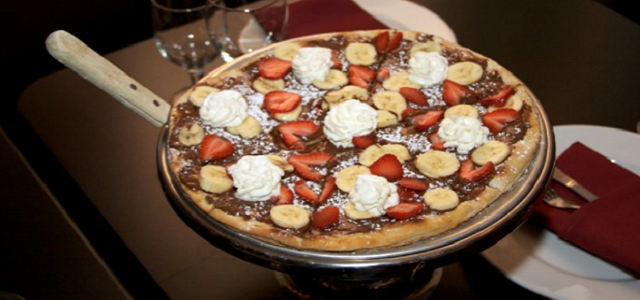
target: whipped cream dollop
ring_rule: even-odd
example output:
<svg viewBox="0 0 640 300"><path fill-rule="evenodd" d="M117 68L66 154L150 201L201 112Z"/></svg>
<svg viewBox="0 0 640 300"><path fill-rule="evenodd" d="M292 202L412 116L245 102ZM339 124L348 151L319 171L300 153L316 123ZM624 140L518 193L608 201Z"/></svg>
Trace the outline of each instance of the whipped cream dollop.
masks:
<svg viewBox="0 0 640 300"><path fill-rule="evenodd" d="M200 110L200 117L203 123L216 127L223 127L240 125L247 115L248 106L246 101L243 97L242 94L234 90L224 90L219 92L213 92L206 97Z"/></svg>
<svg viewBox="0 0 640 300"><path fill-rule="evenodd" d="M440 125L439 129L437 133L444 142L444 147L457 147L456 151L461 154L468 154L472 149L485 143L488 139L489 129L482 124L479 119L463 116L454 115L449 117L444 118Z"/></svg>
<svg viewBox="0 0 640 300"><path fill-rule="evenodd" d="M353 147L352 137L361 136L370 134L376 129L378 112L370 106L355 99L350 99L330 109L326 116L324 121L325 125L323 128L324 133L333 144L340 147Z"/></svg>
<svg viewBox="0 0 640 300"><path fill-rule="evenodd" d="M304 48L300 48L292 61L292 66L294 74L299 81L304 84L309 84L314 80L324 80L333 64L331 58L332 56L331 49L319 47L306 47Z"/></svg>
<svg viewBox="0 0 640 300"><path fill-rule="evenodd" d="M396 185L388 182L385 178L375 175L358 175L354 187L349 193L350 202L352 202L357 210L362 211L367 211L373 216L380 216L386 213L386 209L399 204L399 197Z"/></svg>
<svg viewBox="0 0 640 300"><path fill-rule="evenodd" d="M235 164L228 169L233 178L233 184L236 189L236 197L248 201L265 201L270 199L274 196L280 196L281 180L284 175L284 171L272 163L267 156L244 156Z"/></svg>
<svg viewBox="0 0 640 300"><path fill-rule="evenodd" d="M448 60L440 54L436 52L427 52L419 51L414 53L409 61L410 66L409 79L412 81L427 87L433 85L442 83L446 77L448 65Z"/></svg>

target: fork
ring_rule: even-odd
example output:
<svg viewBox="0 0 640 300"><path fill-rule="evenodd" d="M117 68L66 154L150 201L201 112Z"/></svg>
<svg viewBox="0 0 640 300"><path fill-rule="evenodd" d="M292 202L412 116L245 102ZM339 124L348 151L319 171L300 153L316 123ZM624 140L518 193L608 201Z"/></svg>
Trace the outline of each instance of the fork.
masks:
<svg viewBox="0 0 640 300"><path fill-rule="evenodd" d="M549 188L545 195L544 194L543 201L546 203L551 206L562 209L578 209L580 206L573 201L569 199L561 198L553 188Z"/></svg>

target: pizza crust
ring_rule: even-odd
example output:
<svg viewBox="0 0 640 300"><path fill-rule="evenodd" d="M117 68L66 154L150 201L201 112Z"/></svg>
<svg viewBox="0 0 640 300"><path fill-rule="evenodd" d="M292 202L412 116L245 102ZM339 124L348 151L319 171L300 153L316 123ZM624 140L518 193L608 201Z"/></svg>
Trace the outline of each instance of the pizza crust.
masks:
<svg viewBox="0 0 640 300"><path fill-rule="evenodd" d="M310 238L302 238L293 231L274 227L270 224L250 219L230 215L219 209L212 209L208 214L213 218L232 228L251 235L256 238L267 242L300 249L330 251L350 251L362 249L401 246L454 229L460 224L470 219L501 195L500 191L491 188L487 188L473 200L462 202L456 209L446 212L423 216L417 219L396 222L375 231L345 235L323 235ZM202 199L204 193L195 193L191 195L197 204L206 200Z"/></svg>
<svg viewBox="0 0 640 300"><path fill-rule="evenodd" d="M510 72L491 59L483 56L456 44L435 36L431 39L444 47L461 49L487 61L486 72L496 71L500 75L504 83L526 90L525 103L532 109L526 122L529 126L523 139L513 145L512 153L502 165L499 171L491 180L488 185L475 199L464 201L451 211L427 214L412 219L393 222L373 231L345 234L330 232L309 237L299 234L293 230L280 228L251 218L231 215L216 207L207 197L216 197L202 191L190 189L181 182L182 187L196 205L215 220L243 233L267 242L297 249L329 251L348 251L405 245L426 238L434 236L455 228L479 213L504 193L514 186L528 167L539 145L541 135L539 116L533 97L523 84ZM342 35L355 40L369 40L382 31L359 31L346 33L319 35L305 39L302 43L315 39L329 39L336 35ZM247 75L235 68L221 73L215 71L206 76L200 84L214 85L219 83L226 77L242 77ZM184 165L177 152L171 152L171 168L176 175ZM405 39L415 41L422 33L403 31ZM187 101L186 94L177 101L176 106ZM253 62L260 58L256 57L246 61ZM174 109L171 116L175 116L179 113ZM174 126L174 117L170 126ZM341 218L346 218L343 213ZM261 57L266 56L262 52Z"/></svg>

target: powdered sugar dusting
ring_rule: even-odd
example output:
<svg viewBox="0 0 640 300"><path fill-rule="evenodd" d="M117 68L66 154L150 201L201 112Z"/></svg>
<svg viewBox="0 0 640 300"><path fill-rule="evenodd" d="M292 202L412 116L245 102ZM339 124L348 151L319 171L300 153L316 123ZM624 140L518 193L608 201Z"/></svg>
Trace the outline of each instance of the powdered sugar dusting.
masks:
<svg viewBox="0 0 640 300"><path fill-rule="evenodd" d="M431 149L431 144L426 134L412 134L408 135L402 133L403 127L399 126L390 127L383 130L379 130L376 134L379 140L384 141L391 143L400 143L406 146L410 153L420 153L428 151Z"/></svg>
<svg viewBox="0 0 640 300"><path fill-rule="evenodd" d="M344 153L344 152L336 155L336 160L340 162L331 170L334 176L337 176L337 173L342 170L348 167L358 164L358 156L356 155L350 155L350 153Z"/></svg>

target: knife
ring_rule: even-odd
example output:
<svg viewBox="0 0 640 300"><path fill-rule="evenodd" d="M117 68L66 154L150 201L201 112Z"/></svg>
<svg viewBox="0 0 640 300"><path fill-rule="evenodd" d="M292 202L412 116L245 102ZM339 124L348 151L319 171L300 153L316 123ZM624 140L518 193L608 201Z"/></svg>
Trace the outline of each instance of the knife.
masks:
<svg viewBox="0 0 640 300"><path fill-rule="evenodd" d="M598 197L590 192L580 184L568 175L563 172L559 169L555 167L553 174L553 179L561 183L566 187L570 189L577 194L583 198L588 201L592 201L597 199Z"/></svg>

